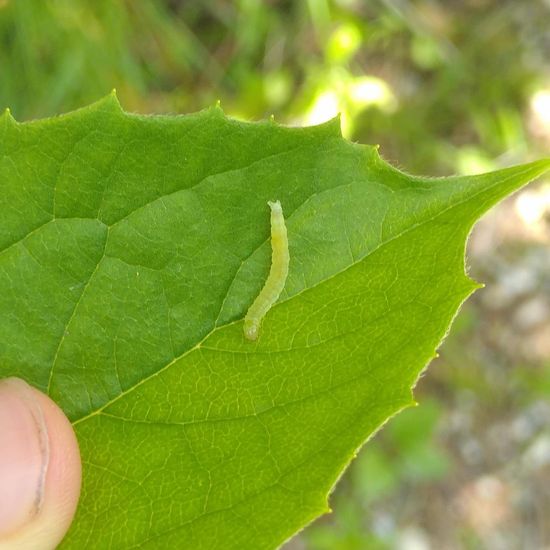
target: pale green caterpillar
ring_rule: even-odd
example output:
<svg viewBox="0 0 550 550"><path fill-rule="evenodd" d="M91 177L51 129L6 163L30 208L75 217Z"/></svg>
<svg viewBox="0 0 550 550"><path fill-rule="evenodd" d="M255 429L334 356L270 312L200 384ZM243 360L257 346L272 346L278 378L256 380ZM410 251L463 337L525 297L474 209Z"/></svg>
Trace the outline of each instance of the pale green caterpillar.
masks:
<svg viewBox="0 0 550 550"><path fill-rule="evenodd" d="M289 267L289 253L287 232L281 205L278 200L274 202L268 202L271 212L271 231L272 261L270 271L264 286L250 307L244 319L244 334L247 339L252 340L256 340L258 336L259 327L263 318L279 297L285 285Z"/></svg>

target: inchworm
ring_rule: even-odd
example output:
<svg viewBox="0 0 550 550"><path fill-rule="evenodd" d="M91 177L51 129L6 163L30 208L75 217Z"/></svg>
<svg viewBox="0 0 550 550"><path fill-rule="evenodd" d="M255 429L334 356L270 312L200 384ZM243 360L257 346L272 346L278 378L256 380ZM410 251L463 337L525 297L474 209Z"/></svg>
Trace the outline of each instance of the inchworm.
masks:
<svg viewBox="0 0 550 550"><path fill-rule="evenodd" d="M289 267L289 253L287 232L281 205L279 201L268 202L271 212L271 231L272 261L270 271L266 281L262 289L250 307L244 319L244 333L246 338L250 340L256 340L258 336L259 327L263 318L279 297L285 285Z"/></svg>

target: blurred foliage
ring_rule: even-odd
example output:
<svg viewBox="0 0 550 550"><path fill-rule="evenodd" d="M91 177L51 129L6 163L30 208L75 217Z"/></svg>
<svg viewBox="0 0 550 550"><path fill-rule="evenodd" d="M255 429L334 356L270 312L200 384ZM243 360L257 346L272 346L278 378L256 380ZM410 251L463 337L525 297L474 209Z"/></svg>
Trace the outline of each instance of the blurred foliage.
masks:
<svg viewBox="0 0 550 550"><path fill-rule="evenodd" d="M392 524L394 497L399 493L406 495L422 488L426 489L430 483L444 478L451 470L451 463L445 451L434 442L435 432L442 412L441 407L435 400L423 402L421 407L401 413L391 421L374 441L370 442L351 469L350 474L343 479L331 503L336 511L335 520L305 532L305 536L312 548L326 550L356 550L394 547L397 533Z"/></svg>
<svg viewBox="0 0 550 550"><path fill-rule="evenodd" d="M10 106L16 118L24 119L55 114L87 104L116 87L124 107L141 112L188 112L202 109L219 99L227 113L250 120L273 115L283 123L316 123L341 113L345 135L357 141L381 144L384 156L412 171L435 174L483 170L499 164L524 160L527 150L535 152L522 116L534 91L549 85L550 75L548 64L550 8L545 0L466 0L462 1L408 0L205 0L118 0L0 0L0 105Z"/></svg>
<svg viewBox="0 0 550 550"><path fill-rule="evenodd" d="M139 112L193 112L219 101L227 114L249 120L273 116L285 124L315 124L341 113L343 133L352 140L380 144L382 156L408 171L434 175L483 171L548 154L550 137L550 1L543 0L0 0L0 108L9 106L18 120L53 115L86 105L116 88L123 107ZM476 297L458 318L438 360L419 384L417 397L422 406L399 415L364 449L341 482L331 502L336 514L318 522L291 544L292 548L343 550L390 548L429 548L421 533L428 532L434 548L444 547L443 540L457 548L491 547L461 506L476 491L465 482L486 471L500 471L504 480L514 465L514 450L536 458L547 441L540 419L549 412L539 404L550 395L550 370L539 364L508 365L486 338L496 320ZM498 548L540 547L550 543L550 533L537 523L537 502L544 501L535 475L524 483L530 496L518 495L524 528L514 528L520 539L506 538ZM508 420L518 436L504 449L506 437L498 436L499 423ZM449 495L462 492L465 496L449 505ZM481 440L487 444L487 451L480 451Z"/></svg>

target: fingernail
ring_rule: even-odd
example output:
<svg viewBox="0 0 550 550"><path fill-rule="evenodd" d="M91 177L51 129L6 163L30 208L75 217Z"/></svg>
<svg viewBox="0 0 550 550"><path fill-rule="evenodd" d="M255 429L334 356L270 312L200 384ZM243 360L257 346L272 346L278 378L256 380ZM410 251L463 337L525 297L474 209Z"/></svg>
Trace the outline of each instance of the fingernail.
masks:
<svg viewBox="0 0 550 550"><path fill-rule="evenodd" d="M40 510L44 496L44 488L49 456L49 444L47 431L42 410L31 387L19 378L9 378L0 381L0 537L15 531L34 517Z"/></svg>

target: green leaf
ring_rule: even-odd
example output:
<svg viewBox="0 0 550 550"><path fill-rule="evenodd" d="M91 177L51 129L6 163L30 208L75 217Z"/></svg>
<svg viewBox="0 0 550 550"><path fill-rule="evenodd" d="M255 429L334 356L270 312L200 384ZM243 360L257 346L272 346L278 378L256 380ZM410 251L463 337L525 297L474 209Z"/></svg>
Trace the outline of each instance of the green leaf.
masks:
<svg viewBox="0 0 550 550"><path fill-rule="evenodd" d="M78 515L61 548L184 548L273 549L327 509L327 494L363 442L391 416L413 403L411 389L443 338L460 304L477 286L464 273L464 245L473 222L497 201L550 168L547 160L479 176L429 179L408 176L383 162L375 149L342 140L337 120L312 128L284 128L272 122L244 123L226 118L218 107L192 115L143 117L124 113L113 95L89 107L60 117L20 124L6 112L0 119L0 173L2 220L0 227L0 376L17 375L50 394L73 421L80 443L84 467L83 493ZM266 279L270 261L268 199L282 202L288 228L291 260L289 277L283 296L266 316L257 343L244 340L241 320Z"/></svg>

